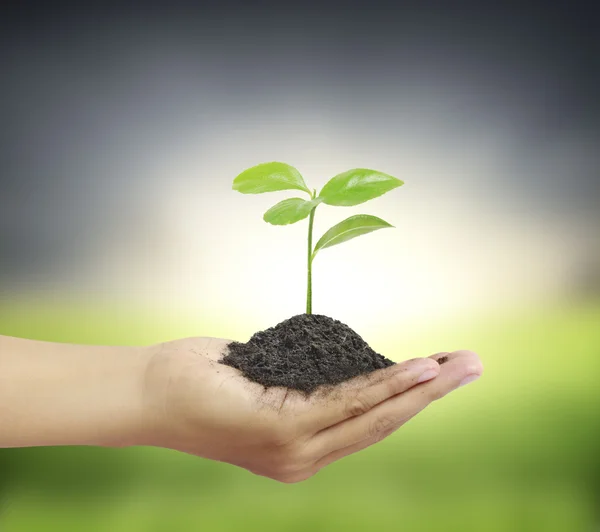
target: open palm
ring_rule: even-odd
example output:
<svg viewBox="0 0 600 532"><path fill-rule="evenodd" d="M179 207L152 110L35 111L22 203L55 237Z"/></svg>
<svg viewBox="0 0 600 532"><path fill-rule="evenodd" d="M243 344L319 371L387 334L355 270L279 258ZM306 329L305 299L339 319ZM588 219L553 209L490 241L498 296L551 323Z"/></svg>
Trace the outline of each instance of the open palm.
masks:
<svg viewBox="0 0 600 532"><path fill-rule="evenodd" d="M286 482L296 482L308 478L332 462L376 443L396 430L428 405L461 385L480 376L484 369L477 355L469 351L442 353L426 358L413 359L351 380L338 386L319 389L309 396L286 388L276 387L267 389L246 379L238 370L219 363L229 340L213 338L189 338L159 345L148 370L146 398L155 428L152 444L238 465L255 473ZM449 361L441 366L435 360L445 354Z"/></svg>

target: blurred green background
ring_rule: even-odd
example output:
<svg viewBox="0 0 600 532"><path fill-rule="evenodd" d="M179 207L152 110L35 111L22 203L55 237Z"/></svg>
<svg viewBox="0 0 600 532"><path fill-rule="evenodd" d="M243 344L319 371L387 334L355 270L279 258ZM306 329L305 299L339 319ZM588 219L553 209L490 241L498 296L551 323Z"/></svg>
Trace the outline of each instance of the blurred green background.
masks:
<svg viewBox="0 0 600 532"><path fill-rule="evenodd" d="M144 344L197 335L241 340L304 310L306 222L278 228L264 223L261 215L288 193L247 196L231 192L231 180L246 167L276 159L296 166L313 189L348 168L373 168L404 179L405 186L357 208L320 207L315 219L315 238L347 216L362 213L380 216L397 229L377 232L320 254L314 265L314 310L348 323L378 351L397 361L447 350L470 349L479 352L486 368L483 378L436 403L383 443L335 464L301 485L281 485L234 468L159 449L0 449L0 532L76 531L129 532L260 530L345 530L598 532L600 528L600 161L600 84L594 2L578 2L423 2L331 2L149 2L143 4L52 1L33 8L33 2L3 2L0 11L0 334L75 343Z"/></svg>
<svg viewBox="0 0 600 532"><path fill-rule="evenodd" d="M139 447L121 450L86 448L49 448L0 451L0 530L10 532L61 530L110 532L214 530L378 530L523 531L592 532L600 525L600 388L597 381L600 374L600 301L531 309L473 317L468 320L406 328L399 322L395 333L368 340L385 354L423 355L445 349L472 348L480 353L487 369L481 380L432 405L386 441L334 464L303 484L283 485L226 464L215 463L166 450ZM119 344L146 344L169 338L206 334L209 330L189 316L158 316L121 307L117 312L56 301L51 304L14 302L0 307L0 333L56 341ZM210 329L233 336L247 332L238 327L210 325Z"/></svg>

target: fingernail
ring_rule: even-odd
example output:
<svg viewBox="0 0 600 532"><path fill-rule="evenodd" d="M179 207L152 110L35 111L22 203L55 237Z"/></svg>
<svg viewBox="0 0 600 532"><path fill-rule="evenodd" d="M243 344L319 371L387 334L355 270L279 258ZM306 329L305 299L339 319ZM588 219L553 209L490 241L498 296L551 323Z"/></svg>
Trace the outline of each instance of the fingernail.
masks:
<svg viewBox="0 0 600 532"><path fill-rule="evenodd" d="M438 373L436 370L430 369L421 374L419 378L418 379L417 383L421 383L432 379L438 375Z"/></svg>
<svg viewBox="0 0 600 532"><path fill-rule="evenodd" d="M481 376L477 374L473 374L464 378L460 383L458 387L461 387L470 383L476 380Z"/></svg>

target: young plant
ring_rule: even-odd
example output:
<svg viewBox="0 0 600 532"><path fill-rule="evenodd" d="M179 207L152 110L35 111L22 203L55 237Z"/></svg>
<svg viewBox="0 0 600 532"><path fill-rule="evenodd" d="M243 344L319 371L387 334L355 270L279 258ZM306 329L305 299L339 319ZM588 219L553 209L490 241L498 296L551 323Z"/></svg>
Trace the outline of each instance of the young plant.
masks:
<svg viewBox="0 0 600 532"><path fill-rule="evenodd" d="M312 264L315 257L320 250L345 242L356 237L376 230L394 226L377 217L363 214L352 216L335 225L325 232L313 248L312 239L313 225L316 208L322 203L334 206L353 206L366 202L402 185L403 181L389 175L369 169L352 169L337 175L329 180L318 195L316 190L310 190L298 170L287 164L279 162L270 162L255 166L244 171L234 179L233 189L245 194L253 194L285 190L299 190L308 194L310 199L292 198L281 201L268 210L263 217L265 221L274 225L286 225L295 223L308 217L307 289L306 314L312 314Z"/></svg>

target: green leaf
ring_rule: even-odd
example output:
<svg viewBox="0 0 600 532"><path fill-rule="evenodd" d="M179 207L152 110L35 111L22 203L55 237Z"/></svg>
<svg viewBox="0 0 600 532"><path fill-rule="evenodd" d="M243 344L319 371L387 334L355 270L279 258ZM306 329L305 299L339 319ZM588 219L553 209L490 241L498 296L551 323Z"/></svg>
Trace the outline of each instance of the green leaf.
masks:
<svg viewBox="0 0 600 532"><path fill-rule="evenodd" d="M312 209L318 205L319 201L313 200L305 200L301 198L290 198L282 201L273 206L264 214L263 218L265 221L274 225L286 225L295 223L307 217Z"/></svg>
<svg viewBox="0 0 600 532"><path fill-rule="evenodd" d="M354 238L373 231L384 228L393 227L392 225L377 217L369 215L356 215L348 218L337 224L328 230L320 239L317 243L313 252L313 258L319 250L342 243Z"/></svg>
<svg viewBox="0 0 600 532"><path fill-rule="evenodd" d="M245 194L253 194L292 189L297 189L311 193L298 170L291 166L280 162L271 162L257 165L244 171L235 178L233 182L233 189Z"/></svg>
<svg viewBox="0 0 600 532"><path fill-rule="evenodd" d="M351 206L359 204L382 195L387 192L399 186L403 185L403 181L389 175L376 171L368 169L352 169L334 177L324 186L319 195L323 202L329 205L342 206Z"/></svg>

